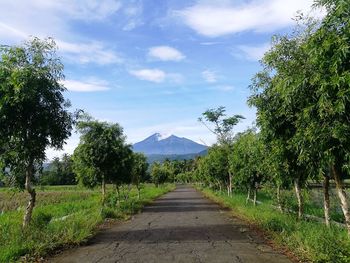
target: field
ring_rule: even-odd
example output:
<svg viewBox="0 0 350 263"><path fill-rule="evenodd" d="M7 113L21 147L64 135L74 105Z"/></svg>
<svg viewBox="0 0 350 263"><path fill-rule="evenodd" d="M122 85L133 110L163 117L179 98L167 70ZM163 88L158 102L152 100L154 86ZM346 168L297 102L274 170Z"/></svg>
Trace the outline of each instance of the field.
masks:
<svg viewBox="0 0 350 263"><path fill-rule="evenodd" d="M215 192L208 189L202 189L205 195L227 207L233 209L233 214L248 221L252 224L265 231L268 236L280 247L285 247L303 261L320 262L350 262L350 242L345 229L334 225L328 228L323 224L318 222L305 220L297 220L296 214L290 213L286 213L282 214L271 207L271 203L273 203L266 193L258 195L258 199L264 202L256 207L250 203L246 205L246 195L238 192L234 193L232 197L228 197L225 193ZM309 199L306 208L306 212L312 214L319 215L320 211L319 207L312 205L316 201ZM333 219L337 218L338 214L337 212Z"/></svg>
<svg viewBox="0 0 350 263"><path fill-rule="evenodd" d="M56 249L66 247L73 246L84 242L95 233L99 225L103 223L106 218L110 218L123 220L128 218L131 214L140 210L142 206L175 187L169 184L163 185L158 188L152 185L145 185L142 187L140 200L137 199L137 193L136 189L132 189L128 200L122 200L118 205L116 195L111 186L109 186L109 194L106 199L106 204L102 209L101 202L100 188L91 190L74 186L55 186L37 188L37 203L33 215L33 220L28 229L23 230L21 226L24 210L27 200L27 194L23 192L16 192L10 189L0 189L0 262L8 262L15 261L22 257L22 259L35 259L46 255Z"/></svg>
<svg viewBox="0 0 350 263"><path fill-rule="evenodd" d="M323 188L312 188L310 189L304 189L302 193L304 201L304 210L305 214L313 216L318 217L323 220L324 216L323 199ZM338 196L337 196L335 188L329 188L330 202L330 212L331 220L336 221L334 222L344 223L344 217L341 208ZM294 190L281 190L281 200L283 207L287 210L294 211L298 210L297 200L296 199ZM275 189L266 187L263 187L258 194L258 198L257 200L262 202L273 206L277 206L276 196ZM347 190L347 194L349 197L350 192Z"/></svg>

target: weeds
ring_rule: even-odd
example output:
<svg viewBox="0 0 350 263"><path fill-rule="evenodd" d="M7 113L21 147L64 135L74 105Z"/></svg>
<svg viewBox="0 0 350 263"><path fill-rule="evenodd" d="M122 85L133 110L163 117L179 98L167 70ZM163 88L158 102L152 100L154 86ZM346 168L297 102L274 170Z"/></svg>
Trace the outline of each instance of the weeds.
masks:
<svg viewBox="0 0 350 263"><path fill-rule="evenodd" d="M287 247L291 251L297 256L304 261L341 263L350 262L350 240L345 229L334 226L327 228L324 224L316 222L303 220L297 220L296 216L292 214L282 214L274 209L268 204L264 203L255 207L251 204L245 204L245 195L236 192L232 197L228 197L224 194L205 189L201 190L210 198L232 209L235 215L240 217L265 230L278 245Z"/></svg>
<svg viewBox="0 0 350 263"><path fill-rule="evenodd" d="M38 205L34 211L32 223L27 229L23 230L21 226L23 214L23 209L14 206L15 210L8 210L0 215L0 262L11 262L16 261L21 257L25 255L36 258L42 256L60 247L73 246L83 242L93 235L96 230L96 226L102 223L105 218L124 219L128 218L131 214L140 210L144 204L172 189L173 185L164 185L158 188L151 185L146 185L141 192L141 199L137 200L137 194L136 190L132 190L128 200L123 200L118 204L113 195L110 195L108 205L101 207L100 196L99 189L95 191L87 190L72 191L72 187L68 189L61 187L45 189L43 194L39 189L39 196L45 194L46 200L38 201ZM14 203L10 200L3 200L3 203Z"/></svg>

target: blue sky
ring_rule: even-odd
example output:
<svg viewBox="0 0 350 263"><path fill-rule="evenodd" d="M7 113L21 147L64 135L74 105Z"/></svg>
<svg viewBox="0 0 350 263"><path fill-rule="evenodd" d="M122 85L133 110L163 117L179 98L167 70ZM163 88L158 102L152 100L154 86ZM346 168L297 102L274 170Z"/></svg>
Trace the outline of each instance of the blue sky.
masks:
<svg viewBox="0 0 350 263"><path fill-rule="evenodd" d="M31 36L53 37L58 45L60 57L65 66L65 79L63 83L68 89L65 95L72 102L72 109L83 109L97 119L119 123L123 127L129 143L135 143L156 132L163 134L173 134L209 145L215 142L215 137L196 120L207 109L222 105L226 107L228 114L241 114L247 118L237 126L237 131L241 131L252 125L255 119L255 111L246 105L246 100L249 95L248 87L251 78L260 68L258 61L269 47L272 34L289 32L294 24L292 18L299 9L308 14L313 0L200 0L196 1L184 0L39 0L0 0L2 10L0 18L0 44L17 44ZM79 140L79 136L75 133L67 142L64 151L72 153ZM48 149L47 154L49 158L63 153Z"/></svg>

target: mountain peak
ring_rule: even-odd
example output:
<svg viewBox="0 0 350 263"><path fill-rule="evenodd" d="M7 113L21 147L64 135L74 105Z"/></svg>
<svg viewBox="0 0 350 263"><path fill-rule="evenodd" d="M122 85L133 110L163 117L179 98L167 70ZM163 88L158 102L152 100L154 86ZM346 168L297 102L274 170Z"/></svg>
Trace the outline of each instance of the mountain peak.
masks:
<svg viewBox="0 0 350 263"><path fill-rule="evenodd" d="M202 151L207 149L207 147L186 138L181 138L172 134L171 135L158 133L155 133L142 141L134 144L133 148L135 152L141 152L147 155L154 154L173 154L177 155L186 154L191 154L198 153Z"/></svg>
<svg viewBox="0 0 350 263"><path fill-rule="evenodd" d="M145 139L146 140L150 139L151 140L156 141L160 141L168 138L173 136L175 135L171 135L163 133L154 133L154 134Z"/></svg>

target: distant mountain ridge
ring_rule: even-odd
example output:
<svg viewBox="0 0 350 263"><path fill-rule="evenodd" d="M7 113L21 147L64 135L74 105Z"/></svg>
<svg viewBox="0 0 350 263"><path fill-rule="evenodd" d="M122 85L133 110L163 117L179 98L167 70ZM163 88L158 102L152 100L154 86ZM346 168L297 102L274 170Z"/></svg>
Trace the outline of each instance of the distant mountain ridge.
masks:
<svg viewBox="0 0 350 263"><path fill-rule="evenodd" d="M136 152L141 152L148 156L151 155L181 155L196 154L206 150L208 147L204 145L195 142L191 140L186 138L182 138L172 135L164 139L161 134L155 133L142 141L134 144L132 149Z"/></svg>

